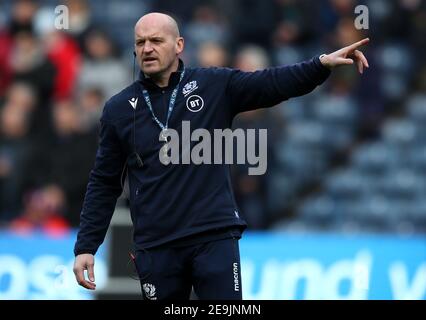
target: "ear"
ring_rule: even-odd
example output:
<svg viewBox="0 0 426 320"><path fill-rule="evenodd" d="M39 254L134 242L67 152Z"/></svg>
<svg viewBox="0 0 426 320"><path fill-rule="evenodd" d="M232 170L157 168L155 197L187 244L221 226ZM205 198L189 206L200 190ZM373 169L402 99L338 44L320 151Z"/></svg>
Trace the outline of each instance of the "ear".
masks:
<svg viewBox="0 0 426 320"><path fill-rule="evenodd" d="M183 52L184 48L184 38L182 37L178 37L176 41L176 54L178 55Z"/></svg>

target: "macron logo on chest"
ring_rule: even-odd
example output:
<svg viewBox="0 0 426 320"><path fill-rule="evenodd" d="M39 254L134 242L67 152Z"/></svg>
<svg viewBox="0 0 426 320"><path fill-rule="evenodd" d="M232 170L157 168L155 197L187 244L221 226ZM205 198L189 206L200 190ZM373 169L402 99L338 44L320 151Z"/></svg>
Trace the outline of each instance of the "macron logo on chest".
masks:
<svg viewBox="0 0 426 320"><path fill-rule="evenodd" d="M138 100L138 98L132 98L129 100L128 101L133 108L136 109L137 104Z"/></svg>

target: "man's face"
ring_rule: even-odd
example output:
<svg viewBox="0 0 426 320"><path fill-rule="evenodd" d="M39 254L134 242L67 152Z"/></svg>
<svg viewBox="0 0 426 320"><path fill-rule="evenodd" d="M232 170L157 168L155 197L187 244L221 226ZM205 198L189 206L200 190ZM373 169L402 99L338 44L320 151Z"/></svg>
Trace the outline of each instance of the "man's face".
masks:
<svg viewBox="0 0 426 320"><path fill-rule="evenodd" d="M169 69L183 48L183 39L174 35L170 32L167 32L167 28L164 28L160 25L155 24L151 25L139 25L135 30L135 49L137 56L138 62L142 71L149 76L160 74Z"/></svg>

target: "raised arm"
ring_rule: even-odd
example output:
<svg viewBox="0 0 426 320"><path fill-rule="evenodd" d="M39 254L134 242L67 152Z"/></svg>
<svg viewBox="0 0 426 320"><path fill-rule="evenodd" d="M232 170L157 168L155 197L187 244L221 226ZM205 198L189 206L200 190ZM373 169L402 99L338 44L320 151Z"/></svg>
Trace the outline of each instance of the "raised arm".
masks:
<svg viewBox="0 0 426 320"><path fill-rule="evenodd" d="M322 66L318 56L310 60L287 66L275 67L253 72L245 72L238 70L232 70L226 93L230 96L234 114L245 111L261 108L270 107L290 98L300 96L309 93L317 86L321 84L326 80L330 73L329 67Z"/></svg>
<svg viewBox="0 0 426 320"><path fill-rule="evenodd" d="M364 67L369 67L367 60L358 48L364 44L368 43L369 39L365 39L332 53L314 57L310 60L292 65L270 68L264 70L252 72L245 72L238 70L232 70L227 87L227 93L231 99L234 114L245 111L261 108L270 107L290 98L300 96L309 93L325 81L334 67L356 63L360 73L362 73Z"/></svg>

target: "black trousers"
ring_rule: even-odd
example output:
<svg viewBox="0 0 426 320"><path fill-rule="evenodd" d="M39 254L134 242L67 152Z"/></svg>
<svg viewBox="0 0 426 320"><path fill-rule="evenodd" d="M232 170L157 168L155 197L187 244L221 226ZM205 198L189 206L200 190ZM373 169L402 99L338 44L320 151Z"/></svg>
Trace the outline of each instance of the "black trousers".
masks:
<svg viewBox="0 0 426 320"><path fill-rule="evenodd" d="M181 300L189 300L192 287L199 300L242 300L242 294L239 247L238 239L230 238L180 247L160 247L136 252L135 262L141 285L143 298L150 300L162 300L166 299Z"/></svg>

